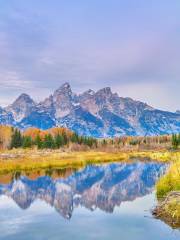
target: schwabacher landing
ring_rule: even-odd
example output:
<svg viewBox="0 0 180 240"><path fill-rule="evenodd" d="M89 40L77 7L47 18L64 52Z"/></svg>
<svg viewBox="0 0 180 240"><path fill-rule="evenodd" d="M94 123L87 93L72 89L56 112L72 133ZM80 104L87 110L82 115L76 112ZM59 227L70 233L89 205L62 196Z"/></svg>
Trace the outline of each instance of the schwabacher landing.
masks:
<svg viewBox="0 0 180 240"><path fill-rule="evenodd" d="M180 112L178 111L174 113L155 109L145 103L128 98L119 97L117 93L113 93L109 87L103 88L96 92L89 90L79 95L72 92L70 85L66 82L51 95L43 101L37 104L29 95L25 94L20 95L12 104L5 108L0 108L0 124L6 125L6 124L25 129L29 127L36 127L42 129L47 129L56 126L64 126L76 132L81 135L86 135L96 137L111 137L123 135L130 135L134 136L139 135L148 135L171 134L180 132Z"/></svg>
<svg viewBox="0 0 180 240"><path fill-rule="evenodd" d="M92 211L98 208L108 213L113 213L115 207L120 205L123 202L136 200L136 198L144 196L151 193L158 178L162 175L166 168L166 165L153 162L150 163L137 162L130 164L123 163L121 164L113 164L97 166L95 165L90 165L83 169L73 173L70 176L62 178L61 176L57 177L59 172L56 170L57 175L55 179L49 176L40 176L33 180L25 176L15 177L10 183L2 184L0 178L0 196L7 196L15 201L19 207L25 210L29 208L33 202L39 199L49 204L56 209L57 212L65 218L71 218L74 209L78 207L83 206Z"/></svg>

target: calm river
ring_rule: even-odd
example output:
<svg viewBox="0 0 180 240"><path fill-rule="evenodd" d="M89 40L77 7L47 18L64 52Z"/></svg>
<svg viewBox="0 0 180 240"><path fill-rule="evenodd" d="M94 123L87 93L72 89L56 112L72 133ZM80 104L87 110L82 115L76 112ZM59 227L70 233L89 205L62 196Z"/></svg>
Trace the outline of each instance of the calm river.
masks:
<svg viewBox="0 0 180 240"><path fill-rule="evenodd" d="M167 166L153 162L149 163L135 162L130 164L122 163L118 163L102 165L90 165L82 169L75 171L71 169L48 171L43 174L39 172L12 176L0 176L0 240L61 240L87 240L91 239L102 240L176 240L180 239L180 230L174 230L163 222L152 217L151 210L156 204L156 200L154 186L159 177L164 173Z"/></svg>

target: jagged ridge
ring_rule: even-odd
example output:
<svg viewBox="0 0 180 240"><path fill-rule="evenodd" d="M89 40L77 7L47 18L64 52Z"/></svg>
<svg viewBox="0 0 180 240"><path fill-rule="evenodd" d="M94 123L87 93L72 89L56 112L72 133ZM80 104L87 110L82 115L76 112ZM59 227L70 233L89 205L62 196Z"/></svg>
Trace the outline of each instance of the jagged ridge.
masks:
<svg viewBox="0 0 180 240"><path fill-rule="evenodd" d="M51 95L43 101L39 103L35 103L29 95L25 94L20 95L14 103L4 109L0 107L0 124L7 124L24 129L31 127L37 127L43 129L47 129L56 126L63 126L75 131L79 134L97 137L111 137L123 135L147 135L170 134L180 132L180 112L178 111L174 113L155 109L145 103L128 98L119 97L117 93L113 93L109 87L103 88L96 92L90 89L82 94L77 94L73 93L69 84L65 83Z"/></svg>

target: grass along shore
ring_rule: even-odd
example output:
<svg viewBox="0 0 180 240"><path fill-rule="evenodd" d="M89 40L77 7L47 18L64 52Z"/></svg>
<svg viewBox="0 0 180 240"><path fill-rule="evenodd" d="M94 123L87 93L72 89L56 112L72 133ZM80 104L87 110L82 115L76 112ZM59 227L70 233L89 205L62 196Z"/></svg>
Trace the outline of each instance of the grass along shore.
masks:
<svg viewBox="0 0 180 240"><path fill-rule="evenodd" d="M179 158L172 162L170 167L167 173L163 176L159 180L156 185L157 197L159 201L159 202L158 206L154 209L153 213L156 217L161 219L173 227L178 228L180 227L180 160Z"/></svg>
<svg viewBox="0 0 180 240"><path fill-rule="evenodd" d="M170 162L170 167L168 171L164 176L160 178L156 185L156 191L159 202L158 206L153 210L153 214L158 218L163 220L170 225L174 227L180 227L180 151L169 151L165 150L159 151L132 151L110 152L91 151L77 152L57 150L48 150L26 149L15 149L9 150L0 151L0 175L2 176L6 174L26 171L30 173L32 171L36 170L47 171L55 169L64 169L69 168L76 169L84 167L89 164L97 164L115 162L131 162L135 160L149 161L166 162Z"/></svg>
<svg viewBox="0 0 180 240"><path fill-rule="evenodd" d="M58 150L47 150L25 149L16 149L12 150L6 150L0 152L0 173L5 173L15 171L32 170L39 169L58 168L75 167L79 167L87 165L87 164L111 162L129 161L132 159L139 159L139 158L147 160L154 160L164 162L170 161L174 162L178 159L180 159L180 152L156 151L136 151L118 152L112 153L114 152L100 152L96 151L80 152L69 152L65 151L65 152Z"/></svg>
<svg viewBox="0 0 180 240"><path fill-rule="evenodd" d="M180 191L180 159L174 160L171 164L170 168L169 168L167 173L163 176L160 179L157 183L156 185L157 193L157 198L161 200L162 199L166 196L167 196L168 193L172 191Z"/></svg>

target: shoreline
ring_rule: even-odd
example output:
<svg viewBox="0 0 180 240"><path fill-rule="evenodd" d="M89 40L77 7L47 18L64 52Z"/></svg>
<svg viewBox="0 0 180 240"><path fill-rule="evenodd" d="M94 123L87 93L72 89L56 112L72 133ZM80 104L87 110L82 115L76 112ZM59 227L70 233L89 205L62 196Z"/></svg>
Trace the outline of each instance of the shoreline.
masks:
<svg viewBox="0 0 180 240"><path fill-rule="evenodd" d="M163 200L159 201L158 205L153 209L152 213L154 217L163 221L167 224L171 226L172 228L177 229L175 228L180 228L180 191L172 191L167 194L167 195Z"/></svg>
<svg viewBox="0 0 180 240"><path fill-rule="evenodd" d="M138 160L146 162L155 161L159 163L170 163L170 167L166 174L160 178L155 187L156 189L156 194L158 201L156 208L152 211L153 217L160 219L175 228L180 228L180 155L180 151L155 150L137 151L124 151L114 152L96 151L94 150L81 152L57 150L48 150L26 149L13 149L13 150L0 151L0 175L1 177L7 174L17 174L22 172L26 172L30 173L34 171L47 171L58 170L63 171L67 169L79 169L84 167L89 164L100 164L118 162L122 162L131 163Z"/></svg>
<svg viewBox="0 0 180 240"><path fill-rule="evenodd" d="M174 228L180 228L180 159L175 160L177 161L172 162L172 164L170 164L169 168L165 175L164 175L160 178L156 184L156 194L158 202L158 204L154 210L152 212L155 217L162 220L163 221L169 225Z"/></svg>
<svg viewBox="0 0 180 240"><path fill-rule="evenodd" d="M131 161L133 160L140 159L146 161L171 162L175 161L176 159L180 159L180 152L160 151L126 151L112 152L92 151L76 152L72 152L56 150L49 150L19 149L14 150L9 150L0 152L0 173L6 173L14 171L32 170L41 169L56 168L77 167L81 167L90 164L113 162Z"/></svg>

